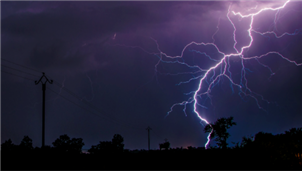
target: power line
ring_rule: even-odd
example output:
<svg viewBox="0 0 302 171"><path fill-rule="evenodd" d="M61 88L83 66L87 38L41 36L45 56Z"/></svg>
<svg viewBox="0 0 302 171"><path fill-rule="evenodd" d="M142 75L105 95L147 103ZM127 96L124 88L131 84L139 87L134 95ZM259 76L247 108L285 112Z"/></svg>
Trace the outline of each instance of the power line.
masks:
<svg viewBox="0 0 302 171"><path fill-rule="evenodd" d="M85 100L66 88L67 87L61 87L61 86L58 82L54 81L54 84L59 87L61 88L71 95L83 102L88 106L91 108L92 108L99 113L104 113L102 112L101 112L99 108L96 107L90 103ZM132 127L127 126L124 124L117 123L119 121L115 117L106 115L106 118L112 120L116 123L122 126L127 127L132 129L141 130L140 128L136 128L131 126ZM86 109L73 102L69 100L65 97L64 97L58 93L57 93L49 88L46 88L53 92L57 94L66 100L86 110L88 109ZM22 78L27 79L32 81L36 81L36 80L24 77L16 74L10 73L6 71L2 71L2 72ZM35 70L31 68L18 64L15 63L4 59L1 59L9 62L23 67L26 68L30 69L37 72L41 72L36 70ZM21 72L26 73L30 75L37 76L14 68L2 65L5 67L13 69ZM89 112L94 114L96 114L92 112L90 110ZM101 115L96 115L99 116Z"/></svg>
<svg viewBox="0 0 302 171"><path fill-rule="evenodd" d="M71 91L69 90L65 87L61 87L60 84L59 84L56 82L54 82L56 86L58 86L64 90L68 93L81 101L91 108L98 112L99 113L104 113L104 110L101 110L95 106L88 102L84 99L80 97ZM119 120L113 116L111 116L105 115L111 118L113 120L117 120L115 121ZM141 129L139 128L134 128L136 129ZM135 127L131 127L133 128Z"/></svg>
<svg viewBox="0 0 302 171"><path fill-rule="evenodd" d="M54 80L54 84L57 86L61 88L68 93L76 98L80 100L82 100L82 98L77 95L69 90L65 87L61 87L61 85L55 81Z"/></svg>
<svg viewBox="0 0 302 171"><path fill-rule="evenodd" d="M2 72L12 75L26 79L33 81L34 81L36 80L32 79L21 76L15 74L5 71L2 70L1 72Z"/></svg>
<svg viewBox="0 0 302 171"><path fill-rule="evenodd" d="M42 72L32 68L30 68L26 66L12 62L8 60L2 58L0 59L10 63L21 66L22 67L29 69L33 71L41 73Z"/></svg>
<svg viewBox="0 0 302 171"><path fill-rule="evenodd" d="M164 138L160 136L157 136L159 135L155 133L156 131L154 133L154 129L153 132L153 133L157 138L162 139Z"/></svg>
<svg viewBox="0 0 302 171"><path fill-rule="evenodd" d="M58 82L54 81L54 84L57 86L61 88L68 93L81 101L85 104L99 113L103 113L104 110L102 110L92 104L84 99L80 97L71 91L67 88L66 87L62 87ZM158 138L160 139L164 139L164 138L155 133L154 135ZM118 119L113 116L109 116L111 117L111 119L118 121ZM142 129L140 128L136 127L138 128L134 128L137 129ZM153 132L154 134L154 131Z"/></svg>
<svg viewBox="0 0 302 171"><path fill-rule="evenodd" d="M97 114L73 102L67 98L58 93L51 89L47 87L47 89L60 96L71 103L95 115L104 119L104 118ZM143 131L142 129L131 127L124 124L118 123L119 122L114 119L110 118L105 118L105 119L109 119L110 122L113 123L117 124L124 127L133 129L141 131ZM15 74L5 71L2 70L2 72L15 76L26 79L32 81L36 81L36 80L24 77L25 76L22 76ZM68 90L67 91L67 92L78 98L80 98L80 97ZM150 139L149 141L149 145L148 146L150 150ZM43 143L42 141L42 145L43 147ZM55 84L58 85L58 84L59 83Z"/></svg>
<svg viewBox="0 0 302 171"><path fill-rule="evenodd" d="M58 93L51 89L47 87L47 89L58 95L71 103L89 112L90 113L102 118L102 119L106 119L110 121L112 123L120 125L120 126L141 131L143 131L143 129L136 127L128 126L125 124L120 123L115 117L111 118L106 115L105 114L105 118L103 114L102 114L103 116L96 114L96 113L89 110L72 101ZM82 101L83 99L65 87L61 87L60 84L55 81L54 80L54 84L61 88L63 88L66 92L83 102L89 107L94 109L98 113L103 113L99 111L99 109L88 102L84 99L84 101ZM32 79L22 76L5 71L2 70L2 72L15 76L26 79L32 81L37 81L33 79ZM160 136L157 136L159 135L155 133L157 132L153 130L153 135L160 139L164 139Z"/></svg>
<svg viewBox="0 0 302 171"><path fill-rule="evenodd" d="M23 73L37 77L38 76L27 72L26 72L16 69L12 67L11 67L1 64L2 67L10 68L11 69L22 72Z"/></svg>
<svg viewBox="0 0 302 171"><path fill-rule="evenodd" d="M82 101L83 99L81 98L77 95L64 87L61 87L57 82L53 82L59 87L62 88L67 92L73 96L83 102L88 106L92 108L99 113L102 113L99 109L87 102L86 100ZM2 72L12 75L22 78L27 79L32 81L36 81L36 80L28 78L15 74L5 71L2 71ZM59 94L54 91L48 88L46 89L49 89L51 91L52 91L68 101L86 110L88 110L84 108L71 101ZM110 120L117 122L117 119L113 117L114 118L110 117L109 117L106 115L105 117ZM137 129L139 128L130 127L129 128L133 129ZM23 72L24 71L18 70L19 71ZM91 111L88 112L92 113ZM95 114L94 112L93 114ZM99 116L98 114L97 116ZM127 125L126 127L128 127Z"/></svg>
<svg viewBox="0 0 302 171"><path fill-rule="evenodd" d="M49 88L46 89L48 89L54 93L60 96L66 100L83 109L89 112L90 113L91 113L97 116L101 117L101 116L96 114L93 112L92 112L89 110L71 101L65 97L61 95L53 90ZM133 127L130 127L124 124L118 123L117 121L113 121L115 120L111 118L106 118L110 120L110 122L123 126L129 128L137 130L141 130Z"/></svg>
<svg viewBox="0 0 302 171"><path fill-rule="evenodd" d="M99 109L86 101L86 100L80 97L66 88L67 87L62 87L56 82L55 81L55 85L61 88L68 93L74 97L78 99L84 103L88 106L92 108L98 112L101 113L101 111L99 111ZM113 118L110 119L115 119L115 120L117 119L113 117Z"/></svg>
<svg viewBox="0 0 302 171"><path fill-rule="evenodd" d="M61 87L61 86L58 82L54 81L54 84L59 87L61 88L71 95L83 102L90 107L97 111L101 113L98 108L94 106L88 102L84 99L80 97L66 88L65 87ZM40 72L36 70L25 66L23 65L18 64L7 60L5 59L1 59L11 63L21 66L25 68L27 68L37 72ZM32 74L16 69L8 66L2 65L2 66L16 70L36 77L37 75ZM14 74L9 73L12 75L18 76L19 77L24 78L26 77L22 77ZM114 118L110 118L113 119L117 120L117 119L113 117ZM28 79L30 80L31 80L33 79ZM25 78L27 79L29 78Z"/></svg>
<svg viewBox="0 0 302 171"><path fill-rule="evenodd" d="M27 72L25 72L21 70L19 70L15 68L0 64L3 66L7 68L8 68L24 73L34 76L38 76ZM1 70L4 72L8 74L13 75L18 77L27 79L32 81L36 81L32 79L31 79L15 74L5 71ZM82 98L81 98L74 93L73 93L65 88L64 89L64 90L73 96L82 101ZM15 63L14 64L21 66L25 68L27 68L38 72L39 71L23 66L19 64L17 64ZM56 83L54 84L61 88L64 88L60 86L60 84L55 81L54 83ZM14 62L12 62L8 61L8 60L3 59L1 59L9 62L12 63ZM88 103L85 101L84 101L84 102Z"/></svg>
<svg viewBox="0 0 302 171"><path fill-rule="evenodd" d="M74 102L73 102L67 98L58 93L51 89L47 87L47 89L60 96L64 99L79 107L97 116L100 116L98 115L93 112L92 112L85 108L79 105Z"/></svg>

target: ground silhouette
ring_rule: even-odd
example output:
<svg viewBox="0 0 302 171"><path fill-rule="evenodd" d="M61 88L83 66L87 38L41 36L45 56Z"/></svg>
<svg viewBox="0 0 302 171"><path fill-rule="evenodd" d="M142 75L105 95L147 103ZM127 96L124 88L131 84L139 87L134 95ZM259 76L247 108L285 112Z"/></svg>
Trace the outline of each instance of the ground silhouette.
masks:
<svg viewBox="0 0 302 171"><path fill-rule="evenodd" d="M293 128L280 134L274 135L270 133L259 132L251 137L243 137L241 142L234 143L235 147L228 147L226 141L229 136L225 131L234 123L231 118L218 119L213 125L221 125L214 128L218 137L217 142L218 147L210 147L206 149L203 147L194 147L190 146L186 149L181 147L152 150L134 150L124 149L124 138L118 134L113 135L112 141L100 141L98 145L93 145L89 150L90 154L81 153L82 148L84 144L81 138L71 138L65 134L56 139L52 144L54 146L45 146L42 148L37 147L33 148L31 139L26 135L19 145L15 145L10 138L1 144L2 151L1 152L1 170L67 170L98 170L137 169L201 169L284 169L302 169L302 128Z"/></svg>

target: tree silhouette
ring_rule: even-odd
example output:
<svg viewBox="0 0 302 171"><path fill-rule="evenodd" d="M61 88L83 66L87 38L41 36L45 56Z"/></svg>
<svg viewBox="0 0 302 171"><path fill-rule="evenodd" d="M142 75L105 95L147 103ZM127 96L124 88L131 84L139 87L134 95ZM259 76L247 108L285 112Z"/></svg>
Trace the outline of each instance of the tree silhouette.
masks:
<svg viewBox="0 0 302 171"><path fill-rule="evenodd" d="M68 152L68 148L70 140L70 138L71 137L67 136L67 134L63 134L65 135L62 135L52 143L55 149L61 152Z"/></svg>
<svg viewBox="0 0 302 171"><path fill-rule="evenodd" d="M123 141L124 141L123 137L119 134L115 134L112 139L112 141L101 141L95 146L93 145L88 151L89 153L94 154L98 154L112 152L122 152L124 150L124 146Z"/></svg>
<svg viewBox="0 0 302 171"><path fill-rule="evenodd" d="M283 152L283 159L285 157L289 160L291 161L298 160L297 162L301 167L302 165L302 156L301 158L302 152L302 128L292 128L288 131L285 131L285 134L280 138L280 142L283 142L281 147L280 148ZM286 154L284 154L284 153L288 153Z"/></svg>
<svg viewBox="0 0 302 171"><path fill-rule="evenodd" d="M245 135L242 139L240 146L240 147L245 148L251 148L254 140L253 141L253 137L246 137Z"/></svg>
<svg viewBox="0 0 302 171"><path fill-rule="evenodd" d="M113 137L112 141L112 145L114 150L120 152L124 150L124 146L123 141L124 141L123 137L119 134L115 134Z"/></svg>
<svg viewBox="0 0 302 171"><path fill-rule="evenodd" d="M273 147L274 139L275 139L273 134L271 133L258 132L255 136L254 142L256 143L254 144L258 146L256 147L267 148Z"/></svg>
<svg viewBox="0 0 302 171"><path fill-rule="evenodd" d="M190 150L194 150L195 148L191 146L188 146L187 149Z"/></svg>
<svg viewBox="0 0 302 171"><path fill-rule="evenodd" d="M14 144L13 144L11 139L6 140L3 144L2 142L1 147L2 151L12 151L16 150L16 147L18 147Z"/></svg>
<svg viewBox="0 0 302 171"><path fill-rule="evenodd" d="M290 139L293 144L302 144L302 127L300 128L292 128L288 131L285 131L285 135L284 138L285 136L288 141Z"/></svg>
<svg viewBox="0 0 302 171"><path fill-rule="evenodd" d="M76 153L80 154L83 146L84 146L83 139L81 138L76 138L70 139L70 137L65 134L63 135L62 135L52 143L55 149L60 152Z"/></svg>
<svg viewBox="0 0 302 171"><path fill-rule="evenodd" d="M239 145L239 142L236 143L234 142L231 143L236 145L231 149L237 149L241 148L241 146L242 144Z"/></svg>
<svg viewBox="0 0 302 171"><path fill-rule="evenodd" d="M21 150L33 150L32 139L27 136L24 136L24 137L21 142L19 146Z"/></svg>
<svg viewBox="0 0 302 171"><path fill-rule="evenodd" d="M112 142L110 141L100 141L100 142L97 147L98 147L99 150L103 152L111 152L113 150L112 146Z"/></svg>
<svg viewBox="0 0 302 171"><path fill-rule="evenodd" d="M82 152L82 148L85 144L83 143L83 139L81 138L72 138L70 142L70 147L69 151L70 150L69 152L76 153L78 154Z"/></svg>
<svg viewBox="0 0 302 171"><path fill-rule="evenodd" d="M218 146L222 149L226 149L228 145L227 140L228 139L230 135L227 131L231 126L236 125L235 121L234 123L233 121L233 117L228 117L230 118L220 118L213 124L211 124L211 123L205 126L204 131L205 133L212 132L211 137L210 135L211 140L213 137L217 143Z"/></svg>
<svg viewBox="0 0 302 171"><path fill-rule="evenodd" d="M89 149L88 150L89 153L92 154L97 154L98 152L98 147L94 145L91 145L93 146Z"/></svg>
<svg viewBox="0 0 302 171"><path fill-rule="evenodd" d="M99 144L98 143L95 147L94 145L87 151L90 152L92 154L99 154L113 152L115 150L111 141L100 141Z"/></svg>

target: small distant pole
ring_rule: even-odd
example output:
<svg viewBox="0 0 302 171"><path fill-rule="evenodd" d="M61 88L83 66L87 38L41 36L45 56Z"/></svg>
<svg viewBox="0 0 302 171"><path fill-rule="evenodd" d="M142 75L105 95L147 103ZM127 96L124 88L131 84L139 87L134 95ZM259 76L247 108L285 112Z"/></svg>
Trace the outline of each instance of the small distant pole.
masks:
<svg viewBox="0 0 302 171"><path fill-rule="evenodd" d="M150 151L150 130L152 130L149 126L145 129L148 130L148 151Z"/></svg>
<svg viewBox="0 0 302 171"><path fill-rule="evenodd" d="M42 106L42 147L46 146L45 145L45 94L46 86L46 82L49 82L51 85L53 82L53 80L49 81L45 75L45 73L43 72L41 73L43 74L39 81L35 81L35 83L36 85L40 83L41 82L42 82L42 90L43 92L42 103L43 101ZM46 81L44 83L41 81L43 77L45 77Z"/></svg>

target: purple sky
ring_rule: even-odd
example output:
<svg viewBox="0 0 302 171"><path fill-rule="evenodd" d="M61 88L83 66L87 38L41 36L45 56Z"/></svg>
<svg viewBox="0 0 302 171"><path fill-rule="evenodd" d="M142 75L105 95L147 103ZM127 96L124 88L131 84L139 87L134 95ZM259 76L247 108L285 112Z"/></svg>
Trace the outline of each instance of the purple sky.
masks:
<svg viewBox="0 0 302 171"><path fill-rule="evenodd" d="M205 146L207 134L203 133L203 126L193 111L193 103L186 105L186 116L183 110L184 106L176 106L169 115L165 117L173 104L183 102L194 95L184 95L197 89L199 80L194 80L186 84L177 84L199 76L205 73L166 75L187 72L197 72L196 68L190 68L178 63L159 62L158 49L170 56L179 56L186 45L192 41L210 43L214 42L223 54L235 53L233 34L234 29L227 17L228 9L232 3L231 10L248 14L265 7L279 7L284 1L273 2L239 1L230 2L226 1L164 2L107 2L103 1L79 2L25 2L21 1L9 2L1 2L1 143L10 138L18 145L26 134L33 139L34 146L41 146L42 102L42 84L35 85L34 81L39 80L43 71L49 79L53 79L54 84L47 84L46 97L46 134L45 141L48 146L63 133L73 138L83 138L85 150L102 141L110 141L115 133L121 134L124 138L125 148L132 149L147 149L147 127L151 126L151 149L158 149L158 144L164 142L165 137L171 142L171 147ZM270 102L269 104L262 100L260 96L255 95L256 99L240 94L237 86L232 86L227 77L221 77L208 96L202 96L199 103L208 109L198 107L199 114L212 123L218 118L233 116L237 125L231 128L229 143L241 141L242 136L253 135L259 131L281 133L293 127L301 127L302 114L302 93L301 86L302 66L297 66L273 53L260 59L244 60L248 88ZM300 22L302 14L302 2L289 2L284 9L277 11L266 11L254 17L252 36L254 40L252 46L244 52L244 57L256 56L272 51L277 51L290 60L302 63L302 23ZM218 63L199 53L205 52L217 61L224 57L212 46L203 46L191 45L184 52L183 58L178 60L192 66L196 65L205 70ZM251 18L242 19L230 13L230 18L236 26L236 37L238 50L250 42L247 32ZM234 83L240 84L242 64L239 56L232 56L227 60ZM273 31L279 36L285 33L297 33L277 38L272 34L261 35L255 32L266 32ZM166 61L174 62L178 59L162 58ZM257 102L264 110L259 109ZM270 70L275 74L271 76ZM220 67L215 72L220 72ZM212 140L211 145L216 144Z"/></svg>

